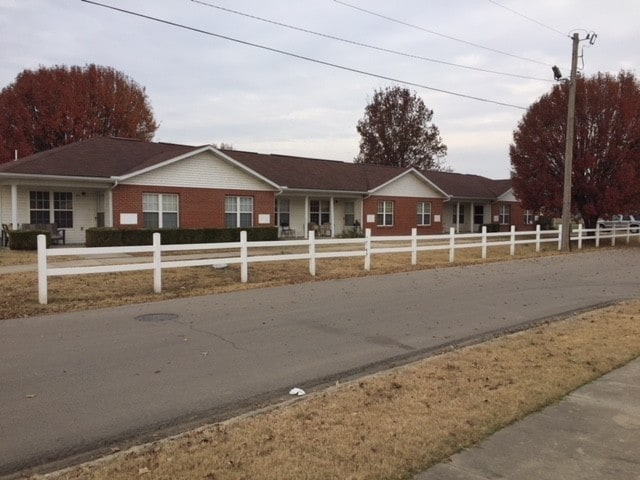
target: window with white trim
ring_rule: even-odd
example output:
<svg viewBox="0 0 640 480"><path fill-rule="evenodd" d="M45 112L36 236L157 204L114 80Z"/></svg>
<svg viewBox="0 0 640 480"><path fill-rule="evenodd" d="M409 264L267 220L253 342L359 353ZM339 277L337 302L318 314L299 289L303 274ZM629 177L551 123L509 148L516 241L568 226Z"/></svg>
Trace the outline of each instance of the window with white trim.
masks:
<svg viewBox="0 0 640 480"><path fill-rule="evenodd" d="M179 209L179 199L177 194L144 193L143 196L143 222L144 228L153 229L174 229L179 227L179 221L178 217Z"/></svg>
<svg viewBox="0 0 640 480"><path fill-rule="evenodd" d="M534 222L534 214L533 210L525 210L524 213L524 223L527 225L532 225Z"/></svg>
<svg viewBox="0 0 640 480"><path fill-rule="evenodd" d="M426 226L431 225L431 202L418 202L417 207L417 225L422 226Z"/></svg>
<svg viewBox="0 0 640 480"><path fill-rule="evenodd" d="M30 223L35 224L41 224L56 223L57 227L62 228L73 228L73 196L72 192L29 191L30 218Z"/></svg>
<svg viewBox="0 0 640 480"><path fill-rule="evenodd" d="M344 206L344 226L355 226L355 202L351 201L345 201Z"/></svg>
<svg viewBox="0 0 640 480"><path fill-rule="evenodd" d="M453 207L452 222L455 225L461 224L461 225L465 223L465 205L460 205L458 204Z"/></svg>
<svg viewBox="0 0 640 480"><path fill-rule="evenodd" d="M73 228L73 196L71 192L53 192L54 222L59 228Z"/></svg>
<svg viewBox="0 0 640 480"><path fill-rule="evenodd" d="M225 218L227 228L234 228L253 227L253 197L245 196L225 196Z"/></svg>
<svg viewBox="0 0 640 480"><path fill-rule="evenodd" d="M50 200L48 191L30 191L30 224L46 224L50 223Z"/></svg>
<svg viewBox="0 0 640 480"><path fill-rule="evenodd" d="M510 223L511 209L511 205L506 204L502 204L501 206L500 204L499 220L499 224L504 225L509 225Z"/></svg>
<svg viewBox="0 0 640 480"><path fill-rule="evenodd" d="M309 221L318 225L321 225L326 223L330 223L330 200L311 200L309 204L310 206L310 214Z"/></svg>
<svg viewBox="0 0 640 480"><path fill-rule="evenodd" d="M394 201L378 201L377 224L379 226L393 226L394 220Z"/></svg>
<svg viewBox="0 0 640 480"><path fill-rule="evenodd" d="M276 213L277 224L281 227L290 227L290 200L286 198L278 198L275 205Z"/></svg>

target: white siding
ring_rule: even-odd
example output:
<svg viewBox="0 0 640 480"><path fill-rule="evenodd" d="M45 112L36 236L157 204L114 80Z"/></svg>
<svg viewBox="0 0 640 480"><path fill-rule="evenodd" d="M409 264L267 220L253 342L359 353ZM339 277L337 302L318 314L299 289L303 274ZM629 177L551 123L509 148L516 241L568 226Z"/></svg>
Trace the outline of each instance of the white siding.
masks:
<svg viewBox="0 0 640 480"><path fill-rule="evenodd" d="M407 174L373 193L374 195L400 197L436 198L440 198L443 196L424 181L420 179L414 174Z"/></svg>
<svg viewBox="0 0 640 480"><path fill-rule="evenodd" d="M178 161L122 182L122 184L157 186L193 188L236 189L240 190L265 191L276 190L272 186L226 161L216 157L210 152L203 152L190 158Z"/></svg>
<svg viewBox="0 0 640 480"><path fill-rule="evenodd" d="M18 203L17 208L19 224L29 223L30 219L29 196L29 192L33 190L52 192L73 192L73 228L67 229L65 234L67 243L85 243L85 230L96 226L97 199L96 197L98 193L96 190L91 191L87 189L40 186L19 186L17 198ZM0 187L0 204L2 223L11 223L11 204L10 187ZM53 221L53 215L50 220Z"/></svg>
<svg viewBox="0 0 640 480"><path fill-rule="evenodd" d="M509 189L509 190L499 197L498 196L498 201L511 202L518 202L518 201L514 194L512 189Z"/></svg>

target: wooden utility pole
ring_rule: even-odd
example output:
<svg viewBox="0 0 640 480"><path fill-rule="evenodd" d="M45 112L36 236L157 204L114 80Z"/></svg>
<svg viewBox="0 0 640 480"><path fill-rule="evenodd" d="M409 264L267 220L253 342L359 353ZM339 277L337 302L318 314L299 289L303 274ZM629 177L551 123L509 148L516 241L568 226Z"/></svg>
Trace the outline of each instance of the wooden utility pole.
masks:
<svg viewBox="0 0 640 480"><path fill-rule="evenodd" d="M563 198L562 217L562 239L561 243L562 251L569 251L571 248L570 240L571 234L571 217L572 195L572 170L575 121L575 103L577 76L577 68L579 37L579 33L574 33L572 38L573 42L571 74L570 77L567 122L566 141L564 173Z"/></svg>

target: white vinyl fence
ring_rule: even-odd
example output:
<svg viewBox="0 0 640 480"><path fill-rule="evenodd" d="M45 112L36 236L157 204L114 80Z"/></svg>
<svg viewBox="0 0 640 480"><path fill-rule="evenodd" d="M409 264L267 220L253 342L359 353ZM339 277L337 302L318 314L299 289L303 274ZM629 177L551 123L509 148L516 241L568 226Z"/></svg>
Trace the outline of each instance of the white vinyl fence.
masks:
<svg viewBox="0 0 640 480"><path fill-rule="evenodd" d="M561 229L541 231L539 225L535 231L516 231L513 225L509 232L488 233L484 226L481 233L457 234L452 227L449 234L437 235L418 235L415 228L410 236L371 236L371 231L367 229L364 238L350 238L316 239L313 230L309 232L309 239L248 242L246 231L241 232L240 242L172 245L162 245L160 233L153 234L153 244L141 246L60 248L46 248L46 236L38 235L38 280L39 302L45 305L48 301L48 277L56 276L148 270L153 270L153 292L160 293L162 289L162 269L172 268L240 264L241 282L248 282L248 263L300 260L309 260L309 275L316 276L316 260L325 258L364 257L364 270L370 271L372 255L394 253L411 253L411 265L417 264L418 252L449 250L449 262L454 262L457 249L481 248L481 259L486 259L488 247L509 246L511 255L515 255L516 245L535 245L536 252L540 251L542 243L554 243L561 249ZM594 241L597 248L602 239L610 239L613 247L617 238L625 238L628 244L633 236L640 238L640 233L629 228L607 230L599 229L584 229L580 225L572 237L581 250L584 241ZM89 266L63 266L48 265L48 257L75 256L82 257L103 256L116 257L122 254L143 254L137 262L135 256L127 259L135 263L115 263ZM179 259L166 255L166 252L198 252L200 259ZM298 247L298 253L285 253L282 247ZM252 250L257 253L249 254Z"/></svg>

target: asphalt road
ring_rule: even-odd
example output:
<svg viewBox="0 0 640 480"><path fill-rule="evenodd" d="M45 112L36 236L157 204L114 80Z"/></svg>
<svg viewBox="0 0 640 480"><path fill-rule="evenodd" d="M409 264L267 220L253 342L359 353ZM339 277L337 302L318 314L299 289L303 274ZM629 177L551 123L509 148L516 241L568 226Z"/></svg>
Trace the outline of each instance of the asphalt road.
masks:
<svg viewBox="0 0 640 480"><path fill-rule="evenodd" d="M364 373L426 355L446 345L457 344L536 321L609 302L640 296L640 256L637 249L619 249L563 256L296 285L76 313L0 321L0 476L49 462L83 457L137 440L147 439L200 423L221 418L287 397L289 389L296 386L312 390L335 380Z"/></svg>

